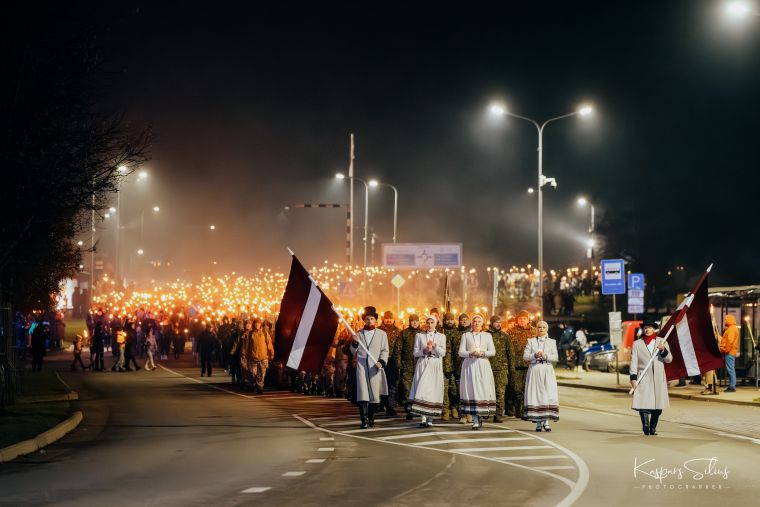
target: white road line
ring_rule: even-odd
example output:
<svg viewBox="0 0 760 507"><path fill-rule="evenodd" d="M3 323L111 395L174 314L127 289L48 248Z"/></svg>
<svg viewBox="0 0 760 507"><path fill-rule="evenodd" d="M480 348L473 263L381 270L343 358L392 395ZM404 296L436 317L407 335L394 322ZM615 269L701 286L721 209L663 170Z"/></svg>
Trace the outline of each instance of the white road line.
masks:
<svg viewBox="0 0 760 507"><path fill-rule="evenodd" d="M425 432L414 434L393 435L378 437L378 440L382 440L384 441L389 440L406 439L424 437L438 435L473 434L472 430L447 431L437 431ZM509 433L514 432L512 430L480 430L478 434Z"/></svg>
<svg viewBox="0 0 760 507"><path fill-rule="evenodd" d="M748 440L755 444L760 444L760 439L753 438L740 435L730 434L722 432L716 431L715 434L724 437L728 437L743 440Z"/></svg>
<svg viewBox="0 0 760 507"><path fill-rule="evenodd" d="M320 464L325 462L327 460L325 459L310 459L306 460L307 465L308 464Z"/></svg>
<svg viewBox="0 0 760 507"><path fill-rule="evenodd" d="M543 449L550 448L554 448L551 446L508 446L504 447L481 447L473 448L451 449L452 452L464 452L468 453L479 452L500 451L513 450Z"/></svg>
<svg viewBox="0 0 760 507"><path fill-rule="evenodd" d="M522 456L500 457L495 457L494 459L502 461L517 461L534 460L557 459L569 459L569 457L565 455L539 455L535 456Z"/></svg>
<svg viewBox="0 0 760 507"><path fill-rule="evenodd" d="M427 445L437 445L455 443L472 443L489 442L504 441L527 440L531 439L528 437L500 437L502 438L493 437L491 438L463 438L457 439L435 440L420 442L413 442L413 444L422 446Z"/></svg>
<svg viewBox="0 0 760 507"><path fill-rule="evenodd" d="M292 471L281 474L284 477L295 477L304 475L307 472L303 471Z"/></svg>
<svg viewBox="0 0 760 507"><path fill-rule="evenodd" d="M412 423L410 424L406 424L389 426L377 428L346 430L339 432L342 434L348 434L369 432L386 431L390 431L398 429L415 428L419 427L417 423ZM436 427L462 427L458 424L437 424ZM337 428L334 430L329 431L341 431ZM420 435L423 433L415 434L416 435Z"/></svg>
<svg viewBox="0 0 760 507"><path fill-rule="evenodd" d="M577 406L560 405L564 409L569 409L588 412L615 417L626 417L625 415L613 413L606 411L591 409L576 407Z"/></svg>
<svg viewBox="0 0 760 507"><path fill-rule="evenodd" d="M271 487L251 487L240 492L243 493L260 493L265 492L271 489Z"/></svg>
<svg viewBox="0 0 760 507"><path fill-rule="evenodd" d="M333 422L322 424L320 425L325 427L342 426L354 425L360 422L358 419L353 419L353 420L337 422ZM400 421L400 419L376 419L374 423L385 423L397 421Z"/></svg>
<svg viewBox="0 0 760 507"><path fill-rule="evenodd" d="M334 437L322 437L321 436L320 441L334 441Z"/></svg>
<svg viewBox="0 0 760 507"><path fill-rule="evenodd" d="M583 491L588 481L588 469L585 468L585 480L583 487L578 490L577 483L572 481L566 477L547 471L540 470L521 464L504 461L481 455L443 449L432 447L421 447L402 442L388 441L381 441L375 438L355 434L347 435L338 431L320 427L296 414L291 415L310 428L327 433L338 435L344 435L348 437L365 440L372 442L382 442L391 445L402 446L417 449L422 449L434 452L440 452L460 455L507 465L528 471L532 471L555 479L567 485L572 491L559 505L564 507L572 504ZM514 430L525 435L530 437L530 434L518 430ZM570 452L559 446L555 446L564 452ZM550 441L535 437L536 438L550 444ZM580 472L581 480L584 476L582 469ZM573 501L568 503L568 499ZM581 461L584 467L586 465Z"/></svg>
<svg viewBox="0 0 760 507"><path fill-rule="evenodd" d="M331 452L335 450L335 448L333 447L326 447L322 448L318 448L317 451L320 452Z"/></svg>
<svg viewBox="0 0 760 507"><path fill-rule="evenodd" d="M257 398L254 396L241 394L224 388L219 387L213 384L205 382L199 380L182 374L172 370L160 364L157 365L165 370L178 376L182 377L186 379L206 386L226 393L241 397L252 400Z"/></svg>
<svg viewBox="0 0 760 507"><path fill-rule="evenodd" d="M576 468L573 466L569 466L565 465L567 466L549 466L535 467L536 469L543 470L566 470L568 469L573 470Z"/></svg>

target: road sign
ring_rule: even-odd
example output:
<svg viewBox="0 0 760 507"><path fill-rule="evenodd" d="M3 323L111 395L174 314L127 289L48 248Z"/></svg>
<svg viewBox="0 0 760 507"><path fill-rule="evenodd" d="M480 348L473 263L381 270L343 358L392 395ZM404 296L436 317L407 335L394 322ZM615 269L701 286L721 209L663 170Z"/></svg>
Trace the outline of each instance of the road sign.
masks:
<svg viewBox="0 0 760 507"><path fill-rule="evenodd" d="M643 273L629 273L628 276L628 286L629 290L632 289L644 290L645 286L645 278Z"/></svg>
<svg viewBox="0 0 760 507"><path fill-rule="evenodd" d="M338 284L338 294L342 297L356 297L356 291L353 285L350 281L340 281Z"/></svg>
<svg viewBox="0 0 760 507"><path fill-rule="evenodd" d="M621 312L609 312L609 324L610 344L615 345L619 347L622 343L622 316Z"/></svg>
<svg viewBox="0 0 760 507"><path fill-rule="evenodd" d="M628 307L628 313L633 314L644 314L645 312L644 306L634 306L629 304Z"/></svg>
<svg viewBox="0 0 760 507"><path fill-rule="evenodd" d="M631 298L644 298L644 290L636 289L630 289L629 287L628 293L628 297Z"/></svg>
<svg viewBox="0 0 760 507"><path fill-rule="evenodd" d="M406 279L401 275L400 274L396 274L391 280L392 285L398 289L400 289L404 284Z"/></svg>
<svg viewBox="0 0 760 507"><path fill-rule="evenodd" d="M630 297L630 295L629 294L628 301L628 306L644 306L644 298L642 297Z"/></svg>
<svg viewBox="0 0 760 507"><path fill-rule="evenodd" d="M602 289L602 294L606 295L625 294L625 278L624 274L625 264L624 260L620 259L608 259L601 261Z"/></svg>
<svg viewBox="0 0 760 507"><path fill-rule="evenodd" d="M403 269L432 268L459 268L462 264L462 243L422 243L388 244L382 244L383 252L383 265L387 268Z"/></svg>

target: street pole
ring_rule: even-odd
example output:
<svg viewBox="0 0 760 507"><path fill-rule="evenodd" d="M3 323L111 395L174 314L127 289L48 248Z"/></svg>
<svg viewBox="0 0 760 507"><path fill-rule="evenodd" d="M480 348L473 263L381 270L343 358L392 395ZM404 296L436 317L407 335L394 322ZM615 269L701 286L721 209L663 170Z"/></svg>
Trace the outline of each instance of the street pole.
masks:
<svg viewBox="0 0 760 507"><path fill-rule="evenodd" d="M354 261L354 187L353 183L354 173L355 146L354 141L354 136L353 132L350 136L350 156L349 175L350 191L349 214L349 222L348 226L349 232L349 265L353 267Z"/></svg>
<svg viewBox="0 0 760 507"><path fill-rule="evenodd" d="M538 128L538 188L538 250L539 289L538 295L539 301L539 307L543 313L543 237L542 197L543 193L543 183L542 161L543 139L543 129L546 123Z"/></svg>
<svg viewBox="0 0 760 507"><path fill-rule="evenodd" d="M121 283L120 248L121 224L120 225L121 211L120 203L121 189L121 181L120 179L117 185L117 206L116 229L117 229L115 259L115 265L116 279L118 283Z"/></svg>
<svg viewBox="0 0 760 507"><path fill-rule="evenodd" d="M396 244L397 240L397 214L398 196L398 192L395 186L391 185L387 185L393 189L394 193L394 214L393 237L393 243Z"/></svg>
<svg viewBox="0 0 760 507"><path fill-rule="evenodd" d="M95 196L93 192L92 199L91 222L91 238L90 281L90 288L89 293L90 297L89 306L91 309L94 295L94 264L95 266L94 258L95 252L94 248L95 242Z"/></svg>

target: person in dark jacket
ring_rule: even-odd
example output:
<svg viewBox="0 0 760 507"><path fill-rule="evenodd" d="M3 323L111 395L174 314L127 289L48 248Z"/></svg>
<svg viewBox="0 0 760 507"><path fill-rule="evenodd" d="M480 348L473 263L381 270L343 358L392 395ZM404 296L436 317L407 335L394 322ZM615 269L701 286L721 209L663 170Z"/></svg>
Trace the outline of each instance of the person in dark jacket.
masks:
<svg viewBox="0 0 760 507"><path fill-rule="evenodd" d="M102 371L105 369L103 356L104 352L105 334L102 322L97 321L95 325L91 346L91 350L93 358L88 368L92 368L95 371Z"/></svg>
<svg viewBox="0 0 760 507"><path fill-rule="evenodd" d="M201 369L201 377L206 373L208 377L212 376L212 361L214 352L218 347L218 341L217 337L213 332L211 328L211 323L207 323L204 330L200 334L198 337L198 348L200 353Z"/></svg>
<svg viewBox="0 0 760 507"><path fill-rule="evenodd" d="M125 325L124 330L126 334L126 339L124 351L125 367L126 371L131 371L130 362L135 365L135 371L142 369L137 362L135 356L135 350L137 342L137 337L136 332L131 322L127 322Z"/></svg>
<svg viewBox="0 0 760 507"><path fill-rule="evenodd" d="M46 353L46 341L49 336L49 331L48 331L40 318L37 319L36 325L32 333L31 341L32 361L32 371L41 371L44 357Z"/></svg>

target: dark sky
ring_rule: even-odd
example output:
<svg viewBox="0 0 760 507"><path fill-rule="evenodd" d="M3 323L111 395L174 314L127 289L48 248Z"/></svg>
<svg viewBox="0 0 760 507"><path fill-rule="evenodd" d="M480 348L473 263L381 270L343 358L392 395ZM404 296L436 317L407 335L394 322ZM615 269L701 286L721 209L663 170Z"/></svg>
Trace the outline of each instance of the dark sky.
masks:
<svg viewBox="0 0 760 507"><path fill-rule="evenodd" d="M281 210L287 203L348 201L347 184L333 180L334 172L347 170L350 132L357 136L356 175L395 184L399 190L399 241L463 242L465 263L509 265L536 262L536 200L525 191L536 183L536 129L514 118L495 125L484 114L491 99L504 99L511 111L540 120L570 112L585 100L594 104L596 116L587 120L572 118L547 126L544 138L544 173L558 179L559 188L545 192L545 266L560 267L583 262L588 213L574 205L578 195L585 194L596 204L597 218L635 229L641 270L665 272L679 263L696 272L715 261L714 282L745 284L759 282L757 210L760 64L760 17L732 25L721 15L721 1L505 2L499 6L390 3L257 3L191 3L157 6L150 3L91 8L65 6L76 26L94 25L102 34L103 56L116 73L107 100L135 123L151 122L158 136L150 166L151 189L126 188L124 218L138 220L140 207L161 204L162 213L145 224L151 248L182 265L205 263L213 256L226 269L244 271L260 265L287 266L286 244L309 264L344 259L344 214L336 210ZM370 193L370 224L381 242L391 240L393 192L381 188ZM357 226L363 221L363 189L357 184ZM219 227L213 237L206 229L208 222Z"/></svg>

